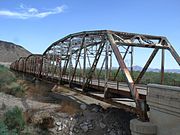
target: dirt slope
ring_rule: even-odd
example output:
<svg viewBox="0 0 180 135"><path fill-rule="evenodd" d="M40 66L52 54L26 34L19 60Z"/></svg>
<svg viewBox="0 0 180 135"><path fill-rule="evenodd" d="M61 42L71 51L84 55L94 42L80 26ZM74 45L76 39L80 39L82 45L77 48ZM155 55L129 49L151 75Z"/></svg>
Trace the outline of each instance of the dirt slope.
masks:
<svg viewBox="0 0 180 135"><path fill-rule="evenodd" d="M0 40L0 64L9 63L13 62L21 57L25 57L31 54L30 52L21 46L19 45L14 44L14 43L3 41Z"/></svg>

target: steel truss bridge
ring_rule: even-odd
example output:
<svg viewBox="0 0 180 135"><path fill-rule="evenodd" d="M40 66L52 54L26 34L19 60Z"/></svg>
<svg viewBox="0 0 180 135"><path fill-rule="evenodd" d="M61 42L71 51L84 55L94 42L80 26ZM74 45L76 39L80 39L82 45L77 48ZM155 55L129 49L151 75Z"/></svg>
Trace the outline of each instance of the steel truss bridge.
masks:
<svg viewBox="0 0 180 135"><path fill-rule="evenodd" d="M165 50L169 51L179 66L180 64L180 57L169 42L166 37L131 33L114 31L106 30L100 30L98 31L87 31L71 34L55 42L48 47L43 54L33 54L26 57L22 57L18 60L11 64L11 69L28 74L32 75L39 79L43 79L63 85L67 85L71 88L76 89L82 93L115 105L120 105L121 107L130 108L132 108L128 110L135 110L139 115L141 119L147 119L147 113L146 97L147 87L140 85L140 83L149 66L158 52L161 51L161 84L164 80L164 62ZM147 48L152 49L152 52L146 63L136 79L133 78L133 58L134 48ZM130 68L126 65L125 60L126 56L130 58ZM124 76L126 83L120 82L120 76ZM113 67L118 65L118 69L112 75ZM129 107L129 103L132 105Z"/></svg>

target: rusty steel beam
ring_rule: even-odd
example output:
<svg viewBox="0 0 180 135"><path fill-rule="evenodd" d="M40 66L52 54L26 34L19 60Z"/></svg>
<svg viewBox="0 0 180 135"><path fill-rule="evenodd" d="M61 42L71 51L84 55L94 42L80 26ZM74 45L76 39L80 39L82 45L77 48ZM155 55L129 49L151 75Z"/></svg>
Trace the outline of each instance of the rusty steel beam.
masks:
<svg viewBox="0 0 180 135"><path fill-rule="evenodd" d="M165 50L163 48L162 50L161 63L161 84L165 83L164 82L164 68L165 54Z"/></svg>
<svg viewBox="0 0 180 135"><path fill-rule="evenodd" d="M104 91L104 98L109 98L108 91L108 84L109 74L109 70L108 65L109 67L108 63L109 59L109 46L107 42L105 46L106 47L105 56L105 78Z"/></svg>
<svg viewBox="0 0 180 135"><path fill-rule="evenodd" d="M146 44L132 43L128 43L116 42L117 46L118 45L130 46L135 47L148 48L154 48L163 49L167 49L170 47L164 46L163 46L156 44Z"/></svg>
<svg viewBox="0 0 180 135"><path fill-rule="evenodd" d="M126 77L129 88L132 96L135 100L137 107L141 108L140 107L139 102L138 103L139 98L139 94L136 88L136 86L135 86L130 74L130 73L127 67L126 66L126 65L120 52L111 34L108 33L107 36L108 36L108 40L109 40L113 51L115 55L119 65L121 68Z"/></svg>
<svg viewBox="0 0 180 135"><path fill-rule="evenodd" d="M135 82L135 84L138 84L147 70L152 61L157 53L159 49L157 48L155 48L151 55L146 63L144 67L137 78Z"/></svg>
<svg viewBox="0 0 180 135"><path fill-rule="evenodd" d="M86 79L86 64L87 50L87 46L84 47L84 52L83 59L84 57L83 64L83 81L82 90L84 85L85 87Z"/></svg>
<svg viewBox="0 0 180 135"><path fill-rule="evenodd" d="M92 75L93 75L95 69L99 59L102 52L105 44L105 40L103 38L104 42L103 40L102 42L99 46L98 51L97 49L96 55L93 62L92 66L87 76L86 82L85 83L83 87L83 90L85 90L86 86L87 88L89 84L91 79L92 79Z"/></svg>
<svg viewBox="0 0 180 135"><path fill-rule="evenodd" d="M140 116L142 120L147 120L148 118L147 113L146 102L143 100L139 98L139 94L133 80L129 71L128 68L127 68L122 56L117 46L117 45L114 40L112 34L108 33L107 32L107 36L110 43L113 51L115 55L119 65L121 68L126 78L128 86L130 90L130 92L136 104L136 107L143 112L141 116Z"/></svg>
<svg viewBox="0 0 180 135"><path fill-rule="evenodd" d="M178 64L180 67L180 58L176 51L175 50L171 45L168 49Z"/></svg>
<svg viewBox="0 0 180 135"><path fill-rule="evenodd" d="M83 48L86 35L84 35L82 39L82 41L79 51L76 62L74 70L72 74L72 77L70 81L70 86L72 82L76 73L77 65L78 65L81 54L81 52Z"/></svg>
<svg viewBox="0 0 180 135"><path fill-rule="evenodd" d="M118 74L121 68L122 67L118 67L118 69L114 77L114 80L116 80ZM124 60L129 50L130 46L128 46L125 53L123 57L123 61Z"/></svg>
<svg viewBox="0 0 180 135"><path fill-rule="evenodd" d="M66 56L67 54L67 59L65 59L64 67L63 68L62 73L62 77L66 72L66 71L69 61L69 57L68 52L69 54L71 43L71 39L73 38L70 38L69 44L67 52Z"/></svg>

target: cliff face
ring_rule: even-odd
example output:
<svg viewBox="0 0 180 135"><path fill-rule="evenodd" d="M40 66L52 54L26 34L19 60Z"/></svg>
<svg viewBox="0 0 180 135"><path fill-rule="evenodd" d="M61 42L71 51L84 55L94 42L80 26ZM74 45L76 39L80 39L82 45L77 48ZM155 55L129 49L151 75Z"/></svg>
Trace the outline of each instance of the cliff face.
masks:
<svg viewBox="0 0 180 135"><path fill-rule="evenodd" d="M0 62L5 63L3 62L9 63L13 62L21 57L26 57L31 54L30 52L21 46L19 45L17 45L13 43L4 41L0 41Z"/></svg>

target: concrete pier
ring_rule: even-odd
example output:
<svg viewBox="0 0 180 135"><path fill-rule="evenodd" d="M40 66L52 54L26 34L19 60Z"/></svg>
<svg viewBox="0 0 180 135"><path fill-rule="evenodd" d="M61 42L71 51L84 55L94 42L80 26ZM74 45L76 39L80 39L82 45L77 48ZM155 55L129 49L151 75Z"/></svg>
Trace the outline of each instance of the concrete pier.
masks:
<svg viewBox="0 0 180 135"><path fill-rule="evenodd" d="M157 129L156 125L151 124L153 123L147 122L142 122L136 119L134 119L130 121L130 126L131 134L134 135L156 135L157 131Z"/></svg>

